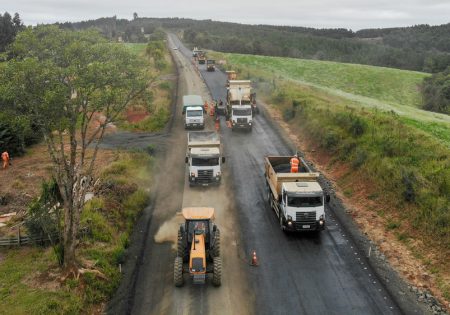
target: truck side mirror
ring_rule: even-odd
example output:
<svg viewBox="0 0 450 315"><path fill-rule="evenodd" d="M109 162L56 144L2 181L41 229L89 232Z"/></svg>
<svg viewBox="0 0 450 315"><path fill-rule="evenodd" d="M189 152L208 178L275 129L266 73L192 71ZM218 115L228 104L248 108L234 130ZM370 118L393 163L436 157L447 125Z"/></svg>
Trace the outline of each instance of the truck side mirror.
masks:
<svg viewBox="0 0 450 315"><path fill-rule="evenodd" d="M188 162L188 157L186 155L185 160L186 165Z"/></svg>
<svg viewBox="0 0 450 315"><path fill-rule="evenodd" d="M328 204L330 201L330 195L328 194L326 194L325 199Z"/></svg>
<svg viewBox="0 0 450 315"><path fill-rule="evenodd" d="M225 163L226 160L225 157L222 157L222 164Z"/></svg>

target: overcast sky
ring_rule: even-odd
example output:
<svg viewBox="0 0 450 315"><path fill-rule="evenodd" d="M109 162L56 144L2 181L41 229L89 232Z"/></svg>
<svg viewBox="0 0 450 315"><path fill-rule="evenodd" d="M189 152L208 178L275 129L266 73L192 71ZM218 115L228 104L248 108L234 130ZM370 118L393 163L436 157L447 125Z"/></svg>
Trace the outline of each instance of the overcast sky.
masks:
<svg viewBox="0 0 450 315"><path fill-rule="evenodd" d="M116 15L120 18L132 19L133 12L137 12L140 17L179 17L237 22L249 24L269 24L303 26L322 28L347 28L355 30L366 28L405 26L420 24L429 24L434 25L450 23L450 0L219 0L81 0L73 1L65 0L16 0L0 5L0 11L6 11L12 14L18 12L25 24L48 23L70 21L78 21Z"/></svg>

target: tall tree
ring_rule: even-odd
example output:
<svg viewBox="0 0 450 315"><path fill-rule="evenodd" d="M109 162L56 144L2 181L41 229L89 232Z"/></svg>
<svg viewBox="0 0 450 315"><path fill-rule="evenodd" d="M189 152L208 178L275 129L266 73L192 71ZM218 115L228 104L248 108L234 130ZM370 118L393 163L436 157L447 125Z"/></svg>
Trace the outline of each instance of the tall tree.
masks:
<svg viewBox="0 0 450 315"><path fill-rule="evenodd" d="M0 52L4 52L8 45L12 43L17 33L24 28L22 22L18 13L15 13L13 19L7 11L2 16L0 13Z"/></svg>
<svg viewBox="0 0 450 315"><path fill-rule="evenodd" d="M64 266L68 272L76 269L76 249L81 211L83 207L88 184L91 180L99 146L108 124L114 121L127 104L145 89L147 80L142 63L124 46L106 42L96 31L85 31L77 32L60 29L54 26L40 26L20 32L9 52L14 58L0 66L0 92L13 101L17 109L33 117L45 139L54 168L54 175L64 202L64 228L63 232ZM93 126L96 119L99 125Z"/></svg>

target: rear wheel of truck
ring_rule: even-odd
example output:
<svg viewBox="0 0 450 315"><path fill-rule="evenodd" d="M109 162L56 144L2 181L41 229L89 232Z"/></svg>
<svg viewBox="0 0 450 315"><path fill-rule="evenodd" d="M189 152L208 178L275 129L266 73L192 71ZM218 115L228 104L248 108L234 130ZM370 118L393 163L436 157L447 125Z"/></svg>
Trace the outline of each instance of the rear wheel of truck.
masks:
<svg viewBox="0 0 450 315"><path fill-rule="evenodd" d="M183 286L184 282L183 275L183 261L182 257L177 257L175 258L174 267L174 284L176 287L180 287Z"/></svg>
<svg viewBox="0 0 450 315"><path fill-rule="evenodd" d="M220 286L221 284L221 279L222 267L221 258L219 257L214 257L213 264L213 277L212 282L214 286Z"/></svg>

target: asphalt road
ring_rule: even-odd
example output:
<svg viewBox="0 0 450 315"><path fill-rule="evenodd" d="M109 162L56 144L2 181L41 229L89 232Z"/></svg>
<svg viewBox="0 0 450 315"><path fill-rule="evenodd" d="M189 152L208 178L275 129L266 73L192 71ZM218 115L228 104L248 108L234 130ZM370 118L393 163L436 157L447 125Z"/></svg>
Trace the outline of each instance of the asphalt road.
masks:
<svg viewBox="0 0 450 315"><path fill-rule="evenodd" d="M269 209L265 195L263 159L267 155L288 155L292 152L269 120L263 115L256 115L252 132L232 132L226 126L222 116L220 133L227 159L224 171L224 181L219 188L189 188L184 161L186 145L185 133L179 103L167 141L165 155L155 172L156 178L152 208L145 212L132 241L136 251L135 268L127 268L123 283L108 309L111 314L357 314L388 314L419 313L414 306L405 311L390 295L367 261L365 252L359 249L335 214L337 203L332 201L327 209L327 228L319 234L309 234L287 235L280 230L275 214ZM175 256L174 243L176 239L177 225L182 220L178 214L183 206L215 206L217 217L217 223L221 229L224 271L222 287L216 288L209 283L203 286L194 286L188 280L183 288L174 288L173 283L173 260ZM225 99L225 74L219 71L206 72L205 66L199 66L200 74L205 79L206 87L191 60L191 52L173 35L169 35L169 45L178 49L173 51L180 75L178 95L180 100L183 94L201 94L204 98ZM256 251L259 261L259 267L249 266L252 251ZM207 128L212 130L212 120L209 119Z"/></svg>
<svg viewBox="0 0 450 315"><path fill-rule="evenodd" d="M256 249L261 265L256 268L247 267L251 289L255 296L255 314L396 314L402 313L378 280L360 252L346 234L333 215L333 209L327 209L328 228L318 235L286 235L280 230L275 214L269 209L265 195L265 186L263 164L263 157L269 155L288 155L292 153L277 133L262 115L256 115L252 133L231 132L222 121L221 132L227 157L227 165L231 177L236 208L242 228L243 244L246 254ZM220 71L206 72L205 66L198 66L214 99L226 99L226 75ZM191 54L178 39L173 38L180 51L189 59Z"/></svg>

